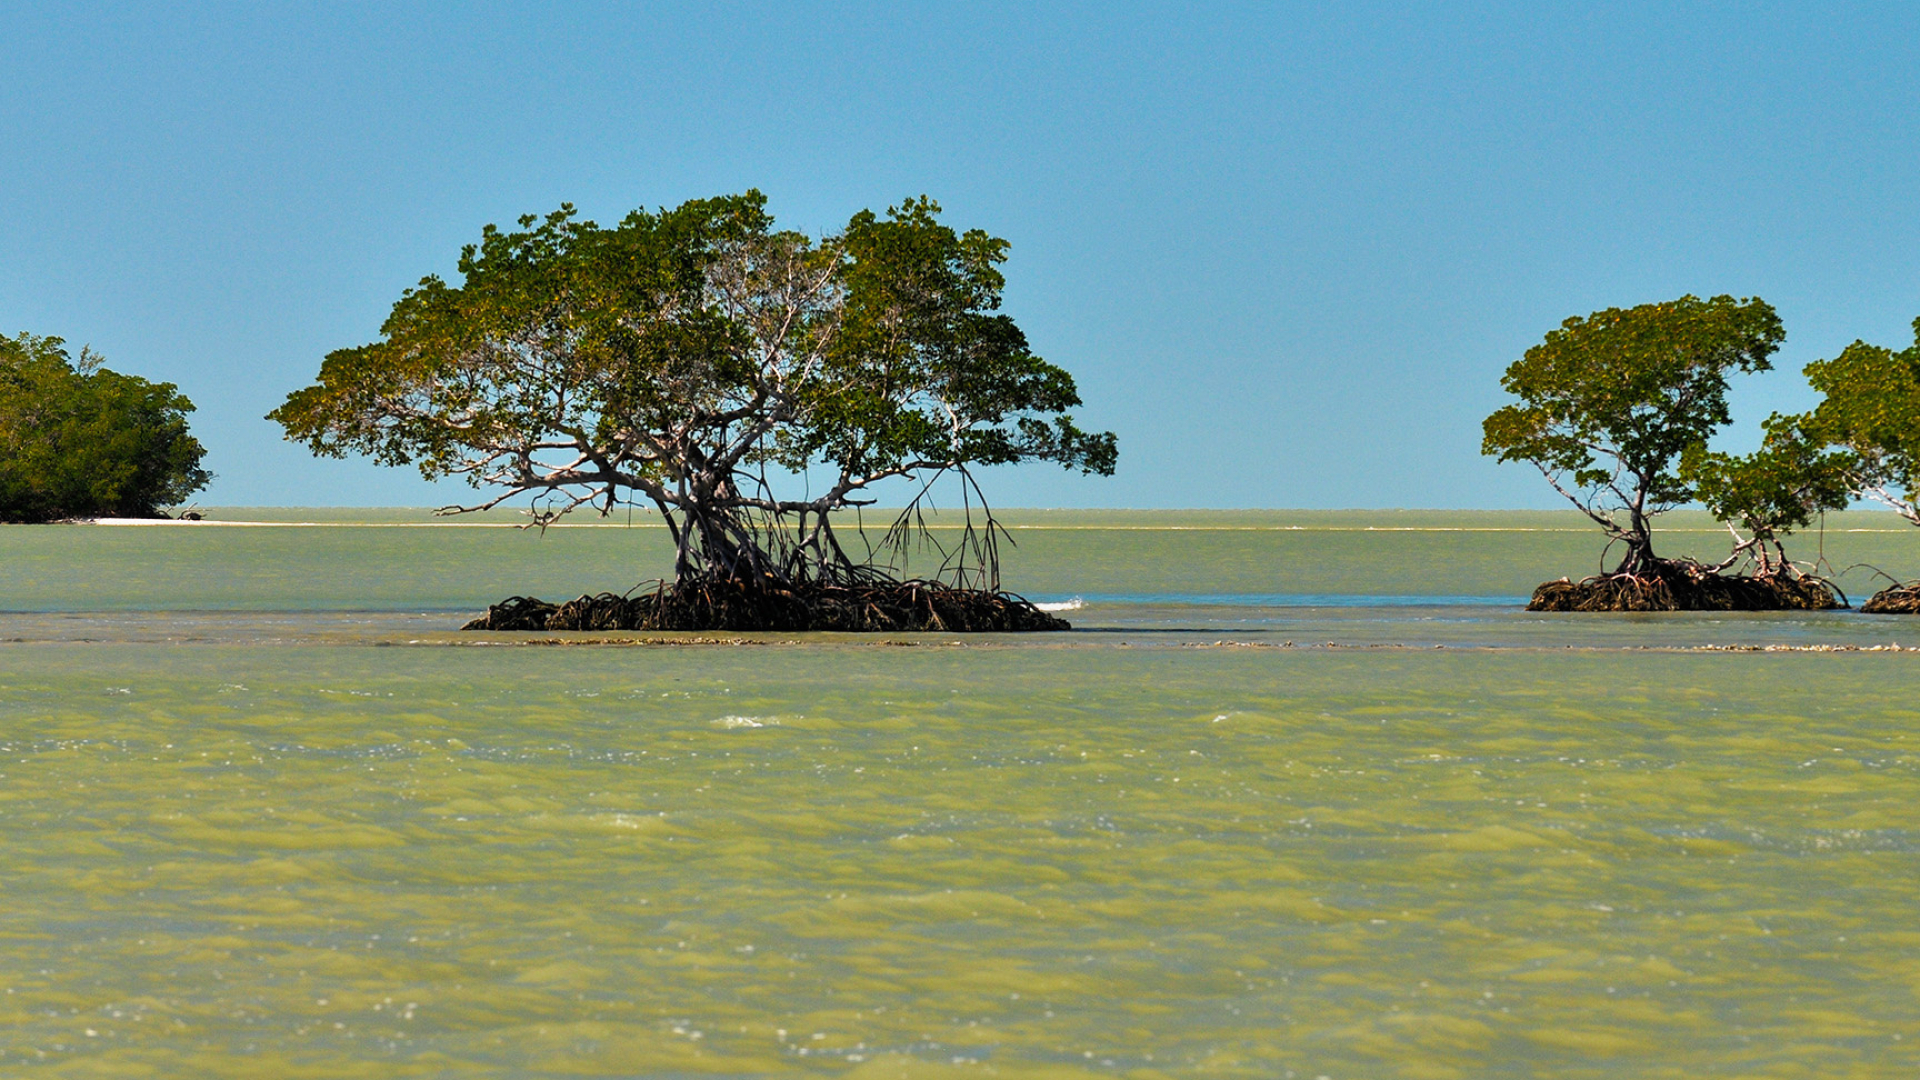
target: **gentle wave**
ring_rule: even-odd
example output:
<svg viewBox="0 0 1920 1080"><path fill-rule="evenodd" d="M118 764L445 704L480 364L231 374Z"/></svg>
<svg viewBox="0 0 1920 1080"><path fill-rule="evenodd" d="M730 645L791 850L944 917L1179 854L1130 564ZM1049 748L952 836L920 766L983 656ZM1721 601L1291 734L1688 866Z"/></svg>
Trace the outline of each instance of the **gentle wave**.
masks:
<svg viewBox="0 0 1920 1080"><path fill-rule="evenodd" d="M1038 610L1045 612L1076 611L1086 606L1084 600L1078 596L1068 600L1055 602L1041 602L1034 605Z"/></svg>

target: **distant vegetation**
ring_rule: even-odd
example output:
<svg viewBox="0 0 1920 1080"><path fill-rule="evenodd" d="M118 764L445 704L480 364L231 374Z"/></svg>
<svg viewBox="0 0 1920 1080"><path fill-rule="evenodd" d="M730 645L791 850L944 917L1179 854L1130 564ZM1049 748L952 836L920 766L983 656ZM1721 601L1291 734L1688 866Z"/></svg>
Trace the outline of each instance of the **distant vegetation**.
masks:
<svg viewBox="0 0 1920 1080"><path fill-rule="evenodd" d="M100 357L83 348L77 358L70 356L61 338L25 334L0 340L0 521L37 522L92 516L152 517L206 486L212 476L201 467L204 449L188 430L186 415L194 406L170 383L156 383L103 368Z"/></svg>
<svg viewBox="0 0 1920 1080"><path fill-rule="evenodd" d="M315 384L292 394L270 417L319 455L367 454L388 465L415 464L426 478L461 477L490 493L473 510L532 495L539 523L580 507L607 513L634 500L658 510L676 541L675 579L641 612L614 597L582 618L675 625L803 628L829 607L875 612L876 629L893 623L877 613L906 605L937 625L955 622L918 596L872 603L859 590L891 590L910 543L931 543L915 515L937 478L950 477L962 502L983 516L935 555L938 580L958 590L999 590L996 529L975 479L977 467L1039 460L1103 476L1115 469L1115 436L1082 431L1067 412L1081 402L1071 375L1030 352L1026 336L1000 308L1007 243L978 230L955 232L924 196L886 211L857 213L841 232L816 239L776 228L758 191L636 212L609 229L578 218L570 206L506 232L490 226L460 255L457 285L430 276L399 298L375 343L328 354ZM871 487L889 479L904 484L909 508L874 545L837 533L833 512L872 504Z"/></svg>

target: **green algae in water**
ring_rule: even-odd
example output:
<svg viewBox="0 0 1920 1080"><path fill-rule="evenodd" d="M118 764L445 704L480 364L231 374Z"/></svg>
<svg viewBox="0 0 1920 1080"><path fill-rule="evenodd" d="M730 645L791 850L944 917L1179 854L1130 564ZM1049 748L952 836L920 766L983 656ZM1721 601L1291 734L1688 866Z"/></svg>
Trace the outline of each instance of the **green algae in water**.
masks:
<svg viewBox="0 0 1920 1080"><path fill-rule="evenodd" d="M964 1073L1489 1076L1905 1075L1915 1062L1915 709L1882 691L1914 676L1907 655L1352 654L1274 650L775 647L520 650L104 645L11 647L0 689L4 966L0 1058L101 1075L601 1075L823 1071L868 1075Z"/></svg>
<svg viewBox="0 0 1920 1080"><path fill-rule="evenodd" d="M1146 515L1022 533L1015 587L1096 598L1069 615L1087 632L1034 639L759 637L746 646L511 647L448 629L461 605L500 593L479 571L579 583L645 541L616 531L395 530L0 529L0 609L0 644L0 1074L253 1076L1010 1075L1481 1077L1912 1076L1920 964L1912 653L1699 653L1698 645L1915 645L1915 622L1863 616L1540 618L1493 605L1398 602L1499 594L1592 546L1563 533L1355 532L1351 515L1299 533L1215 517L1196 545ZM1890 530L1840 540L1897 566L1913 537ZM1371 565L1454 567L1439 579L1374 574ZM1403 593L1376 606L1287 595Z"/></svg>

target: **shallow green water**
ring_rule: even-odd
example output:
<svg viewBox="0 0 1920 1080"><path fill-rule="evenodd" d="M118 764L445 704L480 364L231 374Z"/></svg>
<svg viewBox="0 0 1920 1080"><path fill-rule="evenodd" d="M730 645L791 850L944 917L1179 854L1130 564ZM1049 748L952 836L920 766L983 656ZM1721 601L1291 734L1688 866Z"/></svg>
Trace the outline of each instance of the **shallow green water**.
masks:
<svg viewBox="0 0 1920 1080"><path fill-rule="evenodd" d="M1459 598L1508 594L1490 568L1535 533L1354 533L1221 532L1220 557L1141 583L1168 531L1108 528L1081 545L1021 539L1029 592L1088 597L1072 634L1017 638L750 636L748 645L636 644L636 636L553 635L571 648L448 632L476 569L509 553L557 584L597 571L611 532L81 529L0 530L0 774L0 1074L113 1076L1178 1075L1425 1077L1911 1076L1920 1062L1917 664L1912 651L1718 652L1701 647L1920 646L1904 621L1853 616L1545 618ZM1362 541L1366 558L1467 568L1429 576L1429 600L1356 571ZM164 611L167 582L225 585L223 612ZM47 602L49 579L93 584L98 605ZM1306 549L1322 554L1317 579L1271 572ZM1898 557L1905 534L1851 534Z"/></svg>
<svg viewBox="0 0 1920 1080"><path fill-rule="evenodd" d="M439 520L422 511L215 511L212 518L319 523L313 528L204 525L148 527L0 526L0 610L53 611L197 610L475 610L515 592L557 598L604 590L619 592L671 570L671 552L664 529L590 518L540 534L513 528L514 514ZM1254 512L1012 511L1006 515L1012 540L1004 556L1007 587L1038 597L1287 594L1524 597L1542 580L1600 570L1603 548L1591 526L1574 513L1258 511ZM1832 514L1824 534L1799 539L1795 557L1826 556L1844 589L1865 596L1879 587L1872 566L1904 578L1920 575L1920 532L1888 513ZM1661 550L1719 558L1726 548L1724 530L1700 513L1666 517Z"/></svg>

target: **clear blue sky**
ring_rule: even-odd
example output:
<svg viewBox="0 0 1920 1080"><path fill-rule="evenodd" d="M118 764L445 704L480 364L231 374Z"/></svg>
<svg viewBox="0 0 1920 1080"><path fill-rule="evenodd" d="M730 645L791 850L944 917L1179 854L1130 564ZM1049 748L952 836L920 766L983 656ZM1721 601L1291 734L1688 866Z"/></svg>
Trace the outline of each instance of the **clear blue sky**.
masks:
<svg viewBox="0 0 1920 1080"><path fill-rule="evenodd" d="M367 342L401 290L428 272L445 272L482 225L573 201L591 218L759 186L784 224L818 232L911 194L931 193L955 223L1011 239L1009 306L1041 354L1075 372L1087 402L1081 420L1120 433L1120 474L1095 481L1036 466L991 477L1001 505L1180 507L1510 507L1554 504L1538 475L1478 457L1479 419L1500 402L1499 371L1565 316L1690 293L1761 295L1779 308L1790 334L1778 370L1739 389L1741 423L1809 401L1798 368L1859 338L1901 347L1920 308L1920 4L1120 4L1074 6L425 4L7 5L0 12L0 332L35 331L93 344L116 368L175 382L200 406L194 422L217 476L208 504L423 504L442 498L407 471L312 459L262 418L334 348Z"/></svg>

